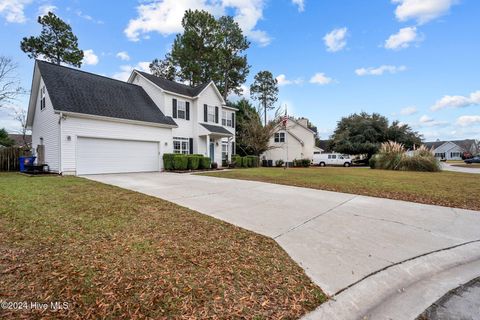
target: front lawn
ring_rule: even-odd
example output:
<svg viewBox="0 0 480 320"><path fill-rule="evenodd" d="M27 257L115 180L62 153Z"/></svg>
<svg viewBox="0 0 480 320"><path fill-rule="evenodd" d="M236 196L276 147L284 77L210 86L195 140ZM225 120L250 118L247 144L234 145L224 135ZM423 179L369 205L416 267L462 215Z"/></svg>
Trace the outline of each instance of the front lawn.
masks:
<svg viewBox="0 0 480 320"><path fill-rule="evenodd" d="M433 173L379 170L375 170L364 168L312 167L310 168L292 168L285 170L281 168L264 168L238 169L224 172L208 173L206 175L218 177L259 181L303 187L341 192L394 199L430 204L476 210L480 210L480 176L473 174L468 174L446 171Z"/></svg>
<svg viewBox="0 0 480 320"><path fill-rule="evenodd" d="M40 303L68 302L68 309L54 313L49 306L46 311L0 309L0 319L26 318L117 319L149 318L218 319L246 318L251 319L291 319L300 317L327 299L323 293L273 240L157 198L75 177L28 177L18 174L0 174L0 301L13 302L23 301Z"/></svg>

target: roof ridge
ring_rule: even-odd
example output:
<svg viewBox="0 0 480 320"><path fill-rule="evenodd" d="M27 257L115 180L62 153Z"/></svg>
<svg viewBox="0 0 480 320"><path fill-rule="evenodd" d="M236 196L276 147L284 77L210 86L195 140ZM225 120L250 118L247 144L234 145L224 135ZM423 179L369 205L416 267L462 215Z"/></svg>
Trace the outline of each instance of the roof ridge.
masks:
<svg viewBox="0 0 480 320"><path fill-rule="evenodd" d="M37 61L35 62L44 63L57 67L61 67L66 69L83 73L106 79L115 81L120 82L123 84L132 85L132 86L141 87L141 86L131 83L117 79L103 75L98 74L80 69L81 68L76 68L63 65L54 63L47 61L38 59L34 59Z"/></svg>
<svg viewBox="0 0 480 320"><path fill-rule="evenodd" d="M187 89L195 89L200 87L206 85L210 84L211 81L194 86L187 85L183 83L167 79L165 77L157 76L153 74L143 71L137 69L133 69L136 71L140 73L140 74L144 74L150 76L156 77L161 79L184 87Z"/></svg>

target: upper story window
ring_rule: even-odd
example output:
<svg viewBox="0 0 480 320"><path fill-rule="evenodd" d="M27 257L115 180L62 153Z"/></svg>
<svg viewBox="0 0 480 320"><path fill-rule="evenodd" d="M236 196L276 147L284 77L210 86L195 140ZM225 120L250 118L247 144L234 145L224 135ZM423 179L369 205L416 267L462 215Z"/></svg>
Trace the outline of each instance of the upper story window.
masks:
<svg viewBox="0 0 480 320"><path fill-rule="evenodd" d="M41 90L40 91L40 110L44 110L46 106L45 102L46 98L46 91L45 86L42 86Z"/></svg>
<svg viewBox="0 0 480 320"><path fill-rule="evenodd" d="M187 101L180 100L176 99L172 99L172 117L175 118L181 119L190 120L190 103Z"/></svg>
<svg viewBox="0 0 480 320"><path fill-rule="evenodd" d="M274 142L279 143L285 142L285 133L283 132L279 132L274 134Z"/></svg>
<svg viewBox="0 0 480 320"><path fill-rule="evenodd" d="M222 125L225 126L230 127L234 127L234 112L228 112L230 111L223 110L222 113Z"/></svg>
<svg viewBox="0 0 480 320"><path fill-rule="evenodd" d="M213 106L208 106L208 110L207 117L208 122L216 122L215 119L215 107Z"/></svg>

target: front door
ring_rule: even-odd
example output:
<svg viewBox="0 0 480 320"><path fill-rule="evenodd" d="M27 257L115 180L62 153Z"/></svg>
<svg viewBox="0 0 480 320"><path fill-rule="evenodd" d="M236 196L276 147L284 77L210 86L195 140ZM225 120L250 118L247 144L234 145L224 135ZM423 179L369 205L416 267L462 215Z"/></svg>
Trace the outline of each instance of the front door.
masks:
<svg viewBox="0 0 480 320"><path fill-rule="evenodd" d="M214 153L215 149L214 151L215 146L214 142L210 142L210 148L209 152L211 161L213 164L214 160Z"/></svg>

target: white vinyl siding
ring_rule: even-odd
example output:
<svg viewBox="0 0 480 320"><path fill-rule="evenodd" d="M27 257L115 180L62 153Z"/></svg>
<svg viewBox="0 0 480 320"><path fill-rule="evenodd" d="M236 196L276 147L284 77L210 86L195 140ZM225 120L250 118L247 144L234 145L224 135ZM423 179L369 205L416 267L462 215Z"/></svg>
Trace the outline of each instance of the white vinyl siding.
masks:
<svg viewBox="0 0 480 320"><path fill-rule="evenodd" d="M76 165L76 160L77 140L82 137L122 140L151 141L149 142L160 143L159 157L160 169L162 168L162 163L161 158L163 153L171 153L173 149L172 144L172 129L157 127L146 125L126 123L93 119L80 118L68 116L61 124L62 128L62 134L61 138L62 148L62 171L68 174L75 174L77 170ZM131 151L127 149L123 151L127 153Z"/></svg>
<svg viewBox="0 0 480 320"><path fill-rule="evenodd" d="M79 137L77 140L77 174L95 174L114 173L137 172L150 172L159 170L159 142L107 139L103 139Z"/></svg>
<svg viewBox="0 0 480 320"><path fill-rule="evenodd" d="M49 165L49 169L54 172L60 172L60 147L59 138L60 134L59 115L54 113L54 112L47 89L43 90L44 93L43 98L44 102L42 104L42 88L45 88L43 80L40 80L39 86L40 90L36 100L35 111L32 127L32 147L36 153L37 145L41 144L42 139L45 150L45 163ZM43 105L45 109L41 110L41 105Z"/></svg>

